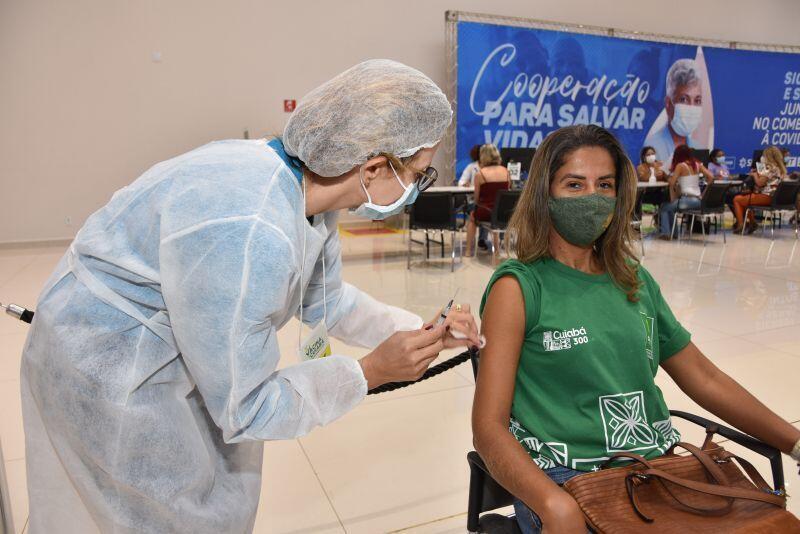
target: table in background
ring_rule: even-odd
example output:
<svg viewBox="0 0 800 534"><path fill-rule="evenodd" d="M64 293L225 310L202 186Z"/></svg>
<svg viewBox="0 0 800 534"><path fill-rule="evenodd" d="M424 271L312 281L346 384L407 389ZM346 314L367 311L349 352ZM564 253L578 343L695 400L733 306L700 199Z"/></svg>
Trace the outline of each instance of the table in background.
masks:
<svg viewBox="0 0 800 534"><path fill-rule="evenodd" d="M465 194L470 194L474 193L474 187L450 186L435 186L427 189L421 194L430 193L442 193Z"/></svg>

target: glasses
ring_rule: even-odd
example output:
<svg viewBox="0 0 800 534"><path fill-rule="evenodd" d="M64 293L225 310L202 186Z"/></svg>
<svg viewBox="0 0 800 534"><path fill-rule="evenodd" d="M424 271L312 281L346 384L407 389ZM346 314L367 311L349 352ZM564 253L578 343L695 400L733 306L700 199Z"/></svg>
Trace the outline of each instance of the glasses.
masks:
<svg viewBox="0 0 800 534"><path fill-rule="evenodd" d="M423 171L416 171L416 177L415 182L420 193L425 191L435 183L438 178L438 171L433 167L429 166Z"/></svg>

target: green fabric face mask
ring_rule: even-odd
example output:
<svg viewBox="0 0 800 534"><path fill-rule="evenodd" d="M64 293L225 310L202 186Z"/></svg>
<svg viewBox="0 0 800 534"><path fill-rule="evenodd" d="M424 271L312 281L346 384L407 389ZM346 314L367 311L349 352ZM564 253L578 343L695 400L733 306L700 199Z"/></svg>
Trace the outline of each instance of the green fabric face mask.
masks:
<svg viewBox="0 0 800 534"><path fill-rule="evenodd" d="M548 199L549 214L556 230L567 241L575 245L584 246L592 244L610 225L616 205L616 198L604 196L599 194L592 194L583 196L552 198Z"/></svg>

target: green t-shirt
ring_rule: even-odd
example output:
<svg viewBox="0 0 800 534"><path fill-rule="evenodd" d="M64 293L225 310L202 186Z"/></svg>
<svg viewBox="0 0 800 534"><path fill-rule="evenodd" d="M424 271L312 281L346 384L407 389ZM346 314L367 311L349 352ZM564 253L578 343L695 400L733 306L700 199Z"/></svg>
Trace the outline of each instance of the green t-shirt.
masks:
<svg viewBox="0 0 800 534"><path fill-rule="evenodd" d="M674 428L661 392L654 380L659 364L689 345L690 335L675 318L661 294L659 287L645 268L639 265L638 276L641 282L638 302L628 302L626 293L613 283L608 274L592 275L571 268L553 259L541 259L529 264L514 260L505 261L492 276L483 298L481 314L492 285L503 276L514 276L521 287L525 304L525 332L516 379L509 429L541 469L548 469L559 465L582 471L596 470L613 452L632 451L649 458L660 456L681 438Z"/></svg>

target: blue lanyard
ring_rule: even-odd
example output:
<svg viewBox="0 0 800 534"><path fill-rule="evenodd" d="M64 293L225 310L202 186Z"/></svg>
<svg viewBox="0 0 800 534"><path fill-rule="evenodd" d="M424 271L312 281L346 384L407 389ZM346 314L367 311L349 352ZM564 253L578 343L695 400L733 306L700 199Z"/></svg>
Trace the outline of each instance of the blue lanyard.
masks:
<svg viewBox="0 0 800 534"><path fill-rule="evenodd" d="M276 154L280 157L295 176L300 184L302 185L303 172L302 167L302 162L298 159L289 155L288 155L282 142L279 138L274 138L266 144L274 150Z"/></svg>

